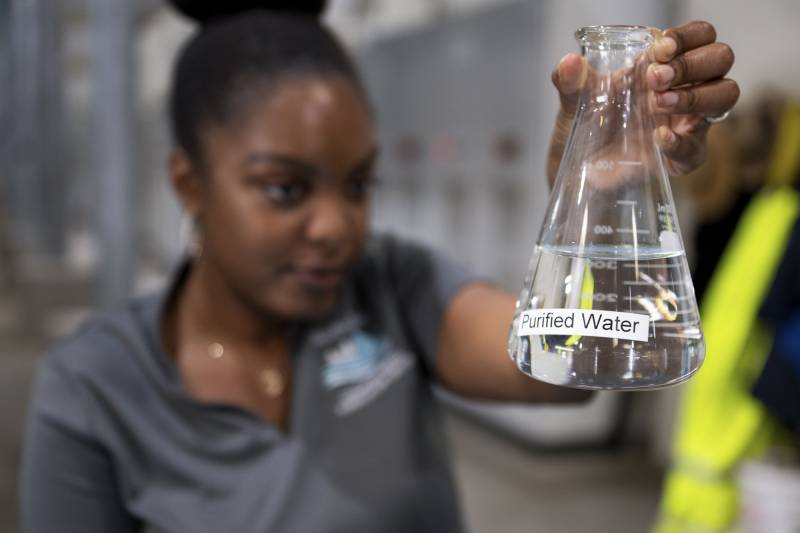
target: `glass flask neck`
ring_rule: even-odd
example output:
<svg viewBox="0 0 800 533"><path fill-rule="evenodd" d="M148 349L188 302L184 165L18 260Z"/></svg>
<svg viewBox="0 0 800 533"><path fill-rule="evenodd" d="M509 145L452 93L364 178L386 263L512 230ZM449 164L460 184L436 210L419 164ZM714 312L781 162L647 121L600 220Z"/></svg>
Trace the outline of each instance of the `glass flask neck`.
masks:
<svg viewBox="0 0 800 533"><path fill-rule="evenodd" d="M653 29L643 26L609 26L601 25L582 27L575 33L575 37L581 49L582 54L597 73L607 73L625 67L632 67L637 59L655 41L655 34Z"/></svg>

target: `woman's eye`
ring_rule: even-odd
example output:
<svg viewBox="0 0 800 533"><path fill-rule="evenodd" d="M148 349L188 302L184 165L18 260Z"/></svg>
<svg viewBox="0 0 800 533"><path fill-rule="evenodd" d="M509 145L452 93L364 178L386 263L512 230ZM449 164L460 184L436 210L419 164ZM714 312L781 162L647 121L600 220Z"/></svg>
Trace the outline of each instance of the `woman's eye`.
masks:
<svg viewBox="0 0 800 533"><path fill-rule="evenodd" d="M301 183L266 183L263 187L264 193L269 200L279 205L292 205L298 203L305 196L308 191L308 185Z"/></svg>

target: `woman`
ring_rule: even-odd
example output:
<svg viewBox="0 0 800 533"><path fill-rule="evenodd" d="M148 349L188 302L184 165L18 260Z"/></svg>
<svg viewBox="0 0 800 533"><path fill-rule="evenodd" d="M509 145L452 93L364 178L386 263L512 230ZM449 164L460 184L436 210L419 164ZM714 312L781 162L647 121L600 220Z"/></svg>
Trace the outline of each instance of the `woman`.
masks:
<svg viewBox="0 0 800 533"><path fill-rule="evenodd" d="M525 378L507 359L505 345L515 297L470 276L434 252L390 237L367 234L369 186L378 148L366 95L346 54L312 14L257 10L275 3L254 2L240 13L204 12L182 4L205 25L180 54L170 100L175 147L168 165L173 187L198 230L197 246L165 292L92 321L45 356L37 381L24 454L22 512L25 532L79 531L152 532L459 531L461 526L431 381L467 396L533 402L576 401L586 393L551 386ZM701 156L705 126L699 114L719 114L732 106L738 93L734 82L720 81L733 60L715 45L712 26L699 23L676 29L656 48L667 70L649 73L663 100L676 99L673 118L675 129L664 132L665 149L676 166L693 167ZM570 54L553 74L563 102L551 148L554 160L562 150L583 63Z"/></svg>

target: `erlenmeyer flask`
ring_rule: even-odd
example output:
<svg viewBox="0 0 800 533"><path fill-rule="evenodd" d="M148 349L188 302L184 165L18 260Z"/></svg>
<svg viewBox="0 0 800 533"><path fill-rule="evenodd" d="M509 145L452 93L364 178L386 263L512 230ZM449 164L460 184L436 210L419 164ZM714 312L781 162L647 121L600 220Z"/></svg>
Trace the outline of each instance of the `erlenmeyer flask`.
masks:
<svg viewBox="0 0 800 533"><path fill-rule="evenodd" d="M582 28L575 34L590 71L581 91L578 107L542 227L522 289L509 336L509 352L519 369L532 377L555 384L590 389L647 389L681 383L700 367L706 349L665 165L655 140L656 119L651 110L645 79L654 33L642 26L596 26Z"/></svg>

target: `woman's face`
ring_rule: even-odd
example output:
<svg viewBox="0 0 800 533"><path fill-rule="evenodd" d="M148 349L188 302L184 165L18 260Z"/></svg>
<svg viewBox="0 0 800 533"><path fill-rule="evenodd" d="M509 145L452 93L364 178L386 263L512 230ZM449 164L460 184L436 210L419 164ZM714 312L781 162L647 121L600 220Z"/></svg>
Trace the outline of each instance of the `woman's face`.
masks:
<svg viewBox="0 0 800 533"><path fill-rule="evenodd" d="M350 82L341 79L304 77L283 82L260 98L251 98L238 119L228 126L206 129L201 136L205 164L197 213L203 237L202 257L225 284L261 312L287 319L312 319L332 310L348 269L361 251L367 231L369 190L372 182L376 151L372 119L360 94Z"/></svg>

